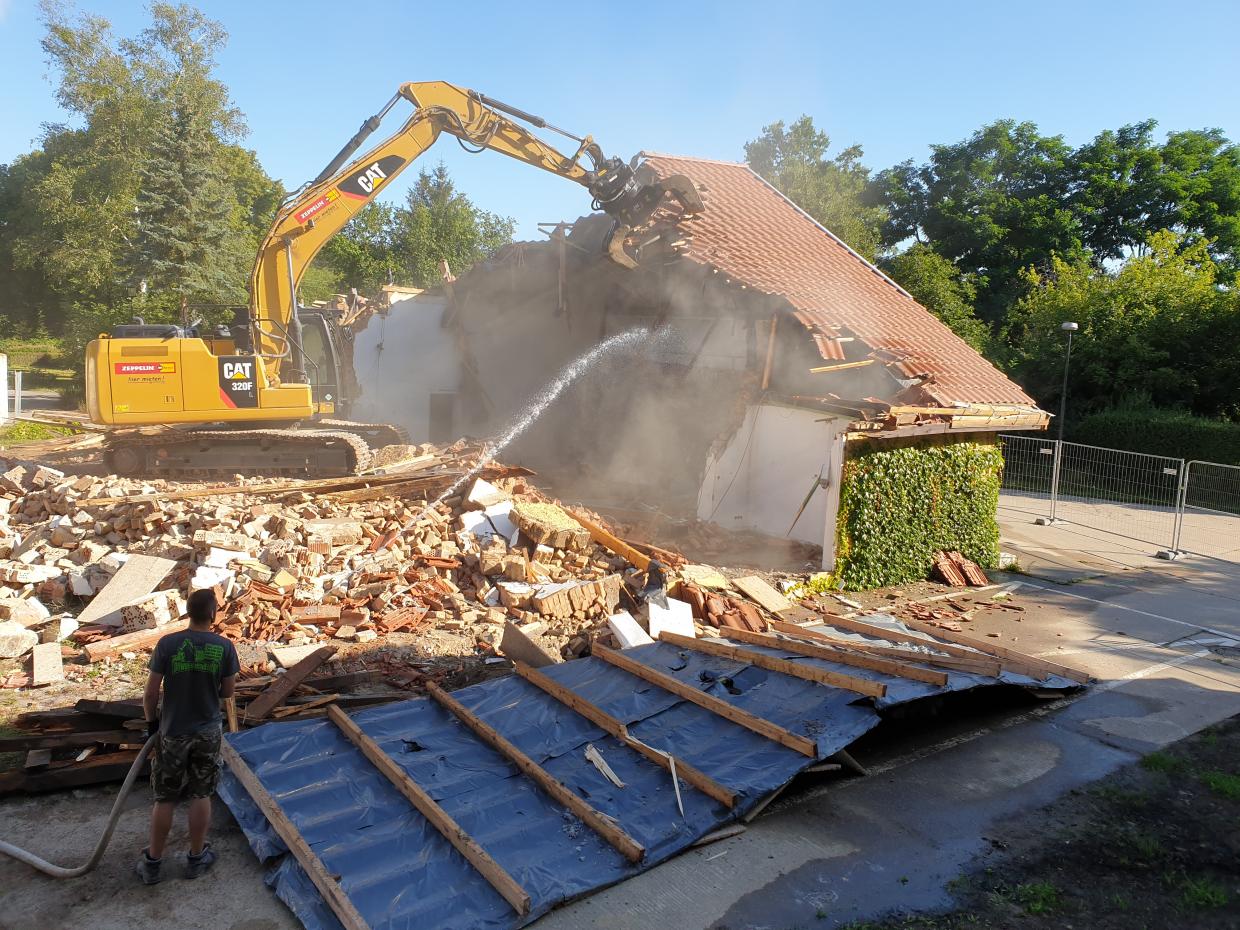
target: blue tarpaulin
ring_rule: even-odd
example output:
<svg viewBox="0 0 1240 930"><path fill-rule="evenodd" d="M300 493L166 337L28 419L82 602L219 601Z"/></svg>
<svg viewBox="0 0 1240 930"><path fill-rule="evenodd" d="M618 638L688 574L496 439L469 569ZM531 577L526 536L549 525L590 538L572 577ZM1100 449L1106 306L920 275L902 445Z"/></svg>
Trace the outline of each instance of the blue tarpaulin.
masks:
<svg viewBox="0 0 1240 930"><path fill-rule="evenodd" d="M558 904L625 879L664 860L747 811L814 761L593 657L545 668L545 674L627 724L633 737L685 760L739 795L732 811L681 782L682 817L669 773L629 749L550 696L514 675L455 691L452 695L645 847L644 861L633 865L431 699L418 698L366 709L351 718L530 894L532 909L523 919L327 719L269 724L227 737L374 930L513 928L528 923ZM628 656L816 742L819 759L826 759L879 723L879 708L950 691L995 684L992 678L953 672L944 688L759 647L745 648L888 684L886 697L873 701L851 692L657 642L625 651ZM340 924L292 855L284 857L267 880L309 930L338 930ZM260 860L267 861L287 848L231 773L226 771L219 790ZM625 788L615 787L583 754L588 743L599 750ZM1067 689L1075 683L1053 678L1036 685ZM1005 673L1004 682L1034 685L1034 680Z"/></svg>

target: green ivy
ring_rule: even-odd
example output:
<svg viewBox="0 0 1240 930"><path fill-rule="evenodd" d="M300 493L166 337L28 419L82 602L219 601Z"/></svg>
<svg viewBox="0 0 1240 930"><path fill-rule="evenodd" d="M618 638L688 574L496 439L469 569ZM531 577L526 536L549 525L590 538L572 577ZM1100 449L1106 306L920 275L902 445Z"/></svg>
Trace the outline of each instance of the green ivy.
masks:
<svg viewBox="0 0 1240 930"><path fill-rule="evenodd" d="M997 444L964 442L894 448L871 447L851 452L844 466L837 531L837 559L834 574L845 589L859 590L927 579L935 551L956 550L988 569L998 565L999 535L996 515L1003 460Z"/></svg>

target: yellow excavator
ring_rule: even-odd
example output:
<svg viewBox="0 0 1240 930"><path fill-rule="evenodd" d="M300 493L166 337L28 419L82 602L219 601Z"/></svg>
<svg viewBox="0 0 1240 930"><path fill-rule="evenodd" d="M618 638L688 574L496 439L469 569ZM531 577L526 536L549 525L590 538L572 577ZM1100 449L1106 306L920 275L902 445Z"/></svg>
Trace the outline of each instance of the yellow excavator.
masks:
<svg viewBox="0 0 1240 930"><path fill-rule="evenodd" d="M86 352L86 399L91 421L110 426L104 460L114 474L188 478L238 474L323 477L353 474L368 467L372 448L404 440L399 428L348 421L353 382L349 333L337 327L334 312L299 307L298 288L307 267L325 244L446 131L471 151L493 150L583 185L615 223L607 246L612 258L629 268L636 264L625 250L625 236L663 206L689 215L703 208L694 185L681 175L646 184L636 178L634 164L606 156L592 138L573 135L533 115L476 92L442 82L405 83L377 114L369 118L316 178L284 201L259 251L251 277L249 305L236 324L207 330L199 325L148 324L137 318L90 342ZM414 105L414 113L396 133L361 157L352 157L402 98ZM565 135L579 144L572 156L561 153L521 124Z"/></svg>

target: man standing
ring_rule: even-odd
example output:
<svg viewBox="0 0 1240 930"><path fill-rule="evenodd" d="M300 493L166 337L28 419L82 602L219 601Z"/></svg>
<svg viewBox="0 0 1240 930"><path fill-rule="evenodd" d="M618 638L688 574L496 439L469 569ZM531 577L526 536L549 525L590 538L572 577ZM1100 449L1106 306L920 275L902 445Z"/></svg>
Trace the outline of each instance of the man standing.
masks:
<svg viewBox="0 0 1240 930"><path fill-rule="evenodd" d="M229 640L210 631L217 608L214 593L210 589L192 592L188 600L189 629L160 638L152 654L143 702L149 737L158 735L152 755L151 781L155 800L150 827L149 842L136 867L145 885L160 882L162 858L178 798L183 790L189 799L190 849L187 856L186 878L196 878L207 871L217 858L206 839L211 813L211 799L219 779L222 731L220 701L233 695L239 664L236 650ZM163 690L162 712L158 709L161 686Z"/></svg>

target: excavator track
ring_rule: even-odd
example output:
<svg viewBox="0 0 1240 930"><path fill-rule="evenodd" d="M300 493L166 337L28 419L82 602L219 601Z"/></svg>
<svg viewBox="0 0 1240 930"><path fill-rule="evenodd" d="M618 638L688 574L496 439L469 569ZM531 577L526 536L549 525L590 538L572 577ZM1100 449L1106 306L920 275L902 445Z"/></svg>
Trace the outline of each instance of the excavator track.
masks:
<svg viewBox="0 0 1240 930"><path fill-rule="evenodd" d="M363 439L372 450L395 444L411 444L408 432L402 427L390 424L376 424L334 419L319 419L314 422L319 427L331 430L349 432Z"/></svg>
<svg viewBox="0 0 1240 930"><path fill-rule="evenodd" d="M331 429L267 429L219 430L170 428L151 432L142 430L114 432L108 436L104 451L105 464L112 473L153 478L194 479L228 477L236 475L278 477L319 478L348 476L365 470L372 459L371 449L361 437L350 431Z"/></svg>

